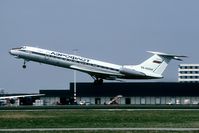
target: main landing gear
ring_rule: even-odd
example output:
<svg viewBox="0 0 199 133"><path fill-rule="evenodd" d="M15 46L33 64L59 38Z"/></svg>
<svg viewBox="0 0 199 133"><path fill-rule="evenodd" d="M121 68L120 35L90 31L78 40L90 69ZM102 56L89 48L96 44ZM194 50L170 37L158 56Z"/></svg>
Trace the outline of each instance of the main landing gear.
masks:
<svg viewBox="0 0 199 133"><path fill-rule="evenodd" d="M24 69L26 69L26 61L24 59L24 63L22 67Z"/></svg>
<svg viewBox="0 0 199 133"><path fill-rule="evenodd" d="M99 78L98 78L94 80L94 84L97 85L102 85L103 83L103 79Z"/></svg>

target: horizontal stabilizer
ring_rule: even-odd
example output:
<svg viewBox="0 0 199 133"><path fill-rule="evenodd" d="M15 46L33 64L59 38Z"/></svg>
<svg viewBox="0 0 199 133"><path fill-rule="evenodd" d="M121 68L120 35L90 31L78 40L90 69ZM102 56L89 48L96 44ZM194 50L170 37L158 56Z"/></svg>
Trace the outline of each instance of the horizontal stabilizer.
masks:
<svg viewBox="0 0 199 133"><path fill-rule="evenodd" d="M147 51L147 52L157 55L164 57L167 57L168 58L177 60L182 61L181 57L182 58L184 58L188 56L178 55L170 54L158 52L151 51Z"/></svg>

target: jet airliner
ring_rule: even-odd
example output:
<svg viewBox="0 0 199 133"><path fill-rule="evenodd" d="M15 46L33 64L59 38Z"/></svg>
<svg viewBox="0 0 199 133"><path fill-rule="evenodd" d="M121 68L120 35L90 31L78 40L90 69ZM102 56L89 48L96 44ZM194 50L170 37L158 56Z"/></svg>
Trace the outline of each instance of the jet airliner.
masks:
<svg viewBox="0 0 199 133"><path fill-rule="evenodd" d="M2 102L5 100L10 102L8 103L14 104L17 99L19 98L32 97L44 96L46 94L31 94L27 95L19 95L5 96L0 96L0 104L2 100Z"/></svg>
<svg viewBox="0 0 199 133"><path fill-rule="evenodd" d="M172 54L168 54L159 52L148 51L148 52L153 54L154 55L142 63L138 65L119 65L101 61L83 57L75 55L58 52L39 48L35 47L25 46L21 46L23 47L16 48L12 48L9 52L9 53L17 58L23 59L24 61L23 68L25 69L26 68L26 64L28 61L32 61L51 65L66 68L72 69L87 73L88 74L94 79L94 83L98 84L102 84L104 79L105 80L111 80L132 79L157 79L164 78L162 74L166 68L171 59L182 61L181 57L187 57L185 56L181 56Z"/></svg>

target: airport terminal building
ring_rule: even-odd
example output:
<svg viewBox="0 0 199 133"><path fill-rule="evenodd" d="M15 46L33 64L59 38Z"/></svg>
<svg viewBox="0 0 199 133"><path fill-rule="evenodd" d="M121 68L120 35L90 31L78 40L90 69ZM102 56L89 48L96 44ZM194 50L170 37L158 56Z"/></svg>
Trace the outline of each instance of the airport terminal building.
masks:
<svg viewBox="0 0 199 133"><path fill-rule="evenodd" d="M127 83L114 82L110 83L105 83L102 85L95 85L92 83L77 83L76 86L77 103L81 103L83 100L87 104L100 105L105 104L117 96L123 96L119 99L118 104L127 105L160 105L183 104L195 104L193 105L199 104L199 83L190 83L168 82L139 82ZM40 98L44 101L44 105L54 105L58 104L63 105L73 104L74 98L74 84L70 83L70 90L40 90L40 94L47 94Z"/></svg>
<svg viewBox="0 0 199 133"><path fill-rule="evenodd" d="M180 64L178 70L178 81L181 82L199 82L199 64Z"/></svg>

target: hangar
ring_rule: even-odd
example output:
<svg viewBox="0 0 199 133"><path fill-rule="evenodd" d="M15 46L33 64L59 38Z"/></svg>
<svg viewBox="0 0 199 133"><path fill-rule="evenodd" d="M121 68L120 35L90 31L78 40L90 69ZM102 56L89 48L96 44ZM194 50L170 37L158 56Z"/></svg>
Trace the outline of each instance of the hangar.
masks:
<svg viewBox="0 0 199 133"><path fill-rule="evenodd" d="M130 104L134 105L135 104L150 105L150 104L154 105L174 104L199 104L199 83L190 83L168 82L136 82L130 83L112 82L110 83L105 83L102 85L95 85L92 83L77 83L76 86L77 104L81 101L85 101L86 103L93 104L103 104L110 100L119 95L123 96L118 103L123 105ZM40 90L40 94L47 94L40 99L44 100L44 104L49 105L58 104L62 104L64 105L69 104L73 104L74 88L74 83L70 83L70 90Z"/></svg>

